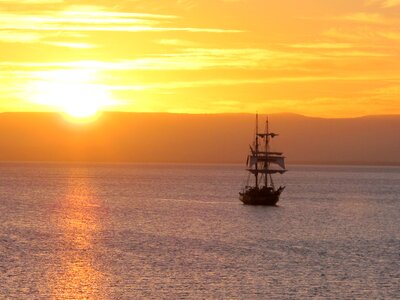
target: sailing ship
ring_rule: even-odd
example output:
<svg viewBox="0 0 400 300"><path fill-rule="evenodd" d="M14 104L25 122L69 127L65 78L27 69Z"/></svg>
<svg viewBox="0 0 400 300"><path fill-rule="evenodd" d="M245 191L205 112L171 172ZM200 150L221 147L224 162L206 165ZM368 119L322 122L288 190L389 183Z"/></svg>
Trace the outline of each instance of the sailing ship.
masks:
<svg viewBox="0 0 400 300"><path fill-rule="evenodd" d="M271 139L279 135L275 133L269 132L268 116L266 121L265 132L260 133L258 130L258 115L256 115L256 130L253 145L250 145L250 152L247 158L247 170L249 173L247 184L239 194L239 197L242 202L247 205L262 205L275 206L279 199L282 192L285 188L285 186L281 186L276 189L274 183L272 175L275 174L282 174L286 172L285 159L282 152L272 152L270 148ZM249 185L249 181L252 174L255 180L254 185Z"/></svg>

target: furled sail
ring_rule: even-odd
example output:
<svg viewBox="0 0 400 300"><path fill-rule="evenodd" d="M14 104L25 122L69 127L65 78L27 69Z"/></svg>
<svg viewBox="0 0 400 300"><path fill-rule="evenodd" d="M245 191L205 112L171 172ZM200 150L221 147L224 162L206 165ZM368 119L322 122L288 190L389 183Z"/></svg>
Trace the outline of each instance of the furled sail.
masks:
<svg viewBox="0 0 400 300"><path fill-rule="evenodd" d="M269 137L269 136L273 138L276 136L280 135L279 134L271 133L257 133L257 137L258 136L262 138Z"/></svg>
<svg viewBox="0 0 400 300"><path fill-rule="evenodd" d="M275 174L277 173L282 174L286 172L287 171L286 169L280 170L276 170L260 169L257 170L253 169L247 169L247 171L251 172L251 173L256 175L257 174Z"/></svg>
<svg viewBox="0 0 400 300"><path fill-rule="evenodd" d="M273 155L280 155L284 154L281 152L261 151L255 151L250 144L250 149L252 154L254 155L258 154L262 154L266 155L264 154Z"/></svg>

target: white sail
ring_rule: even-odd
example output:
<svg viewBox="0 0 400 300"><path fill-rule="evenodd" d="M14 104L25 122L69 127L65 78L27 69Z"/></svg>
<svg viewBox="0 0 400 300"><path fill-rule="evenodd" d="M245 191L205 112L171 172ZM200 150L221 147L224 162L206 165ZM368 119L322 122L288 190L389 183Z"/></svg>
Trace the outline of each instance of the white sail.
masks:
<svg viewBox="0 0 400 300"><path fill-rule="evenodd" d="M269 156L268 159L268 161L275 164L279 166L283 169L286 169L285 164L285 157L281 156Z"/></svg>
<svg viewBox="0 0 400 300"><path fill-rule="evenodd" d="M260 161L258 157L253 155L249 155L248 158L248 166L251 168L256 165L257 162Z"/></svg>
<svg viewBox="0 0 400 300"><path fill-rule="evenodd" d="M248 167L252 168L258 162L264 162L268 161L270 163L275 164L282 168L283 169L285 169L285 157L281 156L274 156L256 155L249 155L247 161L247 163Z"/></svg>

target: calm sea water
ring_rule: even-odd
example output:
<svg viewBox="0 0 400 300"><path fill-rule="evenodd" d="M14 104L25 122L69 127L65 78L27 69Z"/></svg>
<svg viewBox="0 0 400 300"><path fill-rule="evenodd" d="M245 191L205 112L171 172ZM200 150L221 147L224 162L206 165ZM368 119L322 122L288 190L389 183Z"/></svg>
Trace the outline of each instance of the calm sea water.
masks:
<svg viewBox="0 0 400 300"><path fill-rule="evenodd" d="M398 299L400 294L400 167L291 166L289 171L282 179L287 186L278 207L252 207L241 205L237 194L247 177L242 166L157 165L73 165L51 164L0 164L0 299L141 299L184 299L189 298L212 299L228 298L233 299Z"/></svg>

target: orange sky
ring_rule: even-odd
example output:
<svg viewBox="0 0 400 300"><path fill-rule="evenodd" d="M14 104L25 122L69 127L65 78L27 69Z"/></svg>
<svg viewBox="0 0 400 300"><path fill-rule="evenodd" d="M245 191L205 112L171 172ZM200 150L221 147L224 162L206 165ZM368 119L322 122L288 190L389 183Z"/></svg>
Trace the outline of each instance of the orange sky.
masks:
<svg viewBox="0 0 400 300"><path fill-rule="evenodd" d="M241 112L262 113L291 112L324 117L348 117L372 114L400 114L400 0L283 0L279 1L259 0L167 0L142 1L136 0L115 1L93 0L89 6L82 1L44 0L0 1L0 112L13 111L65 111L77 115L89 114L97 110L177 112L193 113Z"/></svg>

